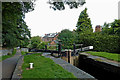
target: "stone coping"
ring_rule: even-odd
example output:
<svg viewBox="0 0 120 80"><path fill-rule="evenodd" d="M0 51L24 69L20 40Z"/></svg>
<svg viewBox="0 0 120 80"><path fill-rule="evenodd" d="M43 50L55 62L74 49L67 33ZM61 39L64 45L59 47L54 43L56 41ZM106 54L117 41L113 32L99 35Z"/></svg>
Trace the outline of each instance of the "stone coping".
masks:
<svg viewBox="0 0 120 80"><path fill-rule="evenodd" d="M17 80L15 79L20 80L22 72L22 67L24 56L24 55L20 57L19 58L14 71L12 76L11 80Z"/></svg>

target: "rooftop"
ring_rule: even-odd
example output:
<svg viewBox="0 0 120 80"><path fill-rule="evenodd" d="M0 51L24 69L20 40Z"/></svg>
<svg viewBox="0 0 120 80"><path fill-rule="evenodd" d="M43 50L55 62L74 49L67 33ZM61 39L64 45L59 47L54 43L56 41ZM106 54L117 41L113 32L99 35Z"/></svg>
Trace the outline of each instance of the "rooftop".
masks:
<svg viewBox="0 0 120 80"><path fill-rule="evenodd" d="M46 35L42 38L47 38L47 37L51 38L56 36L57 35L59 34L57 33L50 33L48 34L44 34Z"/></svg>

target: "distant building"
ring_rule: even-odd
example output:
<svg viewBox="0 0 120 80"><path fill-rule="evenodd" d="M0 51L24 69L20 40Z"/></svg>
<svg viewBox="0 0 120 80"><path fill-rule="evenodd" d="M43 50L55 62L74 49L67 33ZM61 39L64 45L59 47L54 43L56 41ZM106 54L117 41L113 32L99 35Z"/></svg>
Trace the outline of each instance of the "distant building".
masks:
<svg viewBox="0 0 120 80"><path fill-rule="evenodd" d="M50 34L45 34L45 35L42 39L42 41L49 42L49 40L51 45L58 43L56 40L57 40L57 35L58 37L59 33L48 33Z"/></svg>
<svg viewBox="0 0 120 80"><path fill-rule="evenodd" d="M98 24L95 28L95 32L101 32L102 30L101 26L99 25Z"/></svg>

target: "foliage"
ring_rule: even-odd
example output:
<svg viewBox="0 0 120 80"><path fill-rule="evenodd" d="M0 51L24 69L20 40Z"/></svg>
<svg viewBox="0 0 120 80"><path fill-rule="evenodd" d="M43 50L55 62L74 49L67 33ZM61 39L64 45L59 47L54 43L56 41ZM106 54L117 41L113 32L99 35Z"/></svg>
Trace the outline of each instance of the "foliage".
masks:
<svg viewBox="0 0 120 80"><path fill-rule="evenodd" d="M21 51L21 53L22 55L26 55L27 52Z"/></svg>
<svg viewBox="0 0 120 80"><path fill-rule="evenodd" d="M37 47L40 49L45 49L45 45L48 45L48 42L41 42Z"/></svg>
<svg viewBox="0 0 120 80"><path fill-rule="evenodd" d="M96 52L88 51L90 52L85 52L90 54L93 55L102 57L116 61L119 61L120 63L120 57L119 59L120 54L114 53L102 52Z"/></svg>
<svg viewBox="0 0 120 80"><path fill-rule="evenodd" d="M75 40L76 45L77 44L83 44L83 46L94 46L94 50L96 51L109 52L114 52L119 53L120 51L120 42L119 29L120 27L119 20L115 20L114 22L110 23L104 23L103 28L101 32L97 32L93 33L92 31L89 31L89 28L90 27L84 28L86 26L78 27L77 28L76 32L77 32ZM79 22L79 19L77 24L80 23L80 24L84 24L84 20L82 23L82 17L81 18ZM84 11L83 12L82 11L80 16L82 16L82 14L83 13L87 13ZM85 24L88 25L90 24ZM88 30L86 30L87 28Z"/></svg>
<svg viewBox="0 0 120 80"><path fill-rule="evenodd" d="M110 23L106 23L106 21L102 27L102 34L113 34L113 28L110 28Z"/></svg>
<svg viewBox="0 0 120 80"><path fill-rule="evenodd" d="M48 46L47 49L50 50L58 50L58 45L56 46Z"/></svg>
<svg viewBox="0 0 120 80"><path fill-rule="evenodd" d="M85 31L89 32L87 31L92 32L93 31L91 21L87 13L87 8L85 8L80 14L79 18L78 19L77 26L76 24L77 30L76 30L78 33L83 32L87 32Z"/></svg>
<svg viewBox="0 0 120 80"><path fill-rule="evenodd" d="M115 21L111 23L111 28L113 28L114 35L115 34L116 34L120 36L120 18L119 20L115 20Z"/></svg>
<svg viewBox="0 0 120 80"><path fill-rule="evenodd" d="M109 52L114 52L119 53L120 52L120 48L119 50L120 47L119 41L120 43L120 37L116 35L109 35L105 34L103 35L100 33L93 33L89 34L87 33L83 33L79 35L79 39L77 43L81 43L85 45L83 46L94 46L94 50L96 51Z"/></svg>
<svg viewBox="0 0 120 80"><path fill-rule="evenodd" d="M30 38L30 31L24 20L25 16L25 13L29 12L33 10L33 3L31 2L32 3L24 2L3 2L2 5L2 24L3 28L2 33L2 43L3 47L8 47L12 48L17 46L26 47L28 43L28 41ZM21 44L22 42L22 46Z"/></svg>
<svg viewBox="0 0 120 80"><path fill-rule="evenodd" d="M74 44L75 32L73 32L67 29L63 29L65 30L62 30L58 37L58 40L59 38L62 42L61 41L62 45L62 48L64 49L67 48L65 49L74 48L72 46L73 42Z"/></svg>
<svg viewBox="0 0 120 80"><path fill-rule="evenodd" d="M41 38L39 36L35 36L31 38L31 48L38 48L41 43Z"/></svg>
<svg viewBox="0 0 120 80"><path fill-rule="evenodd" d="M78 0L80 1L72 0L73 1L69 0L59 0L58 2L55 0L56 1L52 0L49 0L48 4L49 3L50 4L50 8L54 9L55 10L64 10L65 9L65 5L67 5L71 8L69 9L78 8L80 6L84 5L86 3L85 0Z"/></svg>
<svg viewBox="0 0 120 80"><path fill-rule="evenodd" d="M104 23L102 31L103 34L115 35L119 35L120 37L120 20L117 20L117 18L114 22L110 23L106 24L108 23Z"/></svg>
<svg viewBox="0 0 120 80"><path fill-rule="evenodd" d="M42 54L40 53L35 53L37 54L33 54L24 56L24 62L22 66L22 71L23 69L22 76L23 80L25 79L23 78L40 78L38 79L42 78L46 79L49 78L53 79L56 78L54 79L63 78L76 78L73 74L65 70L60 66L57 64L56 65L54 61L49 58L45 58L44 56L39 56ZM35 63L33 65L33 69L27 70L25 69L28 68L29 68L29 63L32 63L30 62Z"/></svg>
<svg viewBox="0 0 120 80"><path fill-rule="evenodd" d="M40 36L35 36L31 38L30 43L28 47L31 48L41 49L45 49L45 45L48 45L49 42L44 42L42 41Z"/></svg>

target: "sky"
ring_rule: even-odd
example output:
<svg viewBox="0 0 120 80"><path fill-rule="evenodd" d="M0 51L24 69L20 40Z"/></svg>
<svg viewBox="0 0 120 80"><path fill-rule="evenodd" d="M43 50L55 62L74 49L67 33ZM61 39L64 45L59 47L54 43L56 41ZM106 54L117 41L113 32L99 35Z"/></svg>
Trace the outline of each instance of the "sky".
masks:
<svg viewBox="0 0 120 80"><path fill-rule="evenodd" d="M86 4L85 4L82 6L76 9L69 9L69 8L66 4L66 9L61 11L57 10L55 11L52 9L50 9L50 5L46 2L49 0L38 0L34 3L36 4L35 6L35 10L31 12L25 14L25 19L26 23L29 27L29 28L31 31L31 36L42 36L42 37L46 34L50 33L54 33L59 32L64 29L68 29L71 30L76 29L76 25L80 14L82 10L83 11L86 8L88 8L87 12L91 21L93 29L95 29L95 26L98 25L103 25L104 23L105 22L110 23L114 21L116 19L118 19L118 3L120 0L86 0Z"/></svg>

